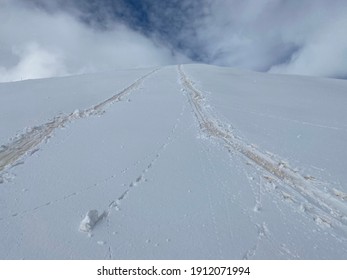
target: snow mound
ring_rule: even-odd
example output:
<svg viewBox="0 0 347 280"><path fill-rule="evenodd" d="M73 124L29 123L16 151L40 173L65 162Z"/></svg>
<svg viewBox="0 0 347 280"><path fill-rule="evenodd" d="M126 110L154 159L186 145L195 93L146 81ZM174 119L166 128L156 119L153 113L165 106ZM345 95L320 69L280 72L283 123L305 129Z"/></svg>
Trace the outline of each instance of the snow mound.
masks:
<svg viewBox="0 0 347 280"><path fill-rule="evenodd" d="M94 209L95 210L89 210L86 214L84 218L81 222L79 228L80 231L85 232L91 232L96 224L105 216L105 212L103 212L99 217L99 215L98 211Z"/></svg>

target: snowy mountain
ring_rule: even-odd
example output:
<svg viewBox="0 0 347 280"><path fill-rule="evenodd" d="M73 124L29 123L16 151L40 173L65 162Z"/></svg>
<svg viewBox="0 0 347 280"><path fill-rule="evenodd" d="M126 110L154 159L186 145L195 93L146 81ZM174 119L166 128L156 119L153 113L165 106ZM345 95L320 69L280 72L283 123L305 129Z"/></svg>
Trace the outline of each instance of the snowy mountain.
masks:
<svg viewBox="0 0 347 280"><path fill-rule="evenodd" d="M347 150L347 81L341 80L267 74L203 65L186 65L149 69L139 69L0 84L0 259L347 259Z"/></svg>

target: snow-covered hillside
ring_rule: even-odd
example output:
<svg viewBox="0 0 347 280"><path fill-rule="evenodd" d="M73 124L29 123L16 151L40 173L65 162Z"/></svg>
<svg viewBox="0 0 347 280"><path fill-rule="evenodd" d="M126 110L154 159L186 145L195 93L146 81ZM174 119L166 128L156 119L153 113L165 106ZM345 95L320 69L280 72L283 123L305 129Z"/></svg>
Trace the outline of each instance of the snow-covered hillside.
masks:
<svg viewBox="0 0 347 280"><path fill-rule="evenodd" d="M0 259L347 259L347 150L347 82L342 80L264 74L204 65L185 65L151 69L141 69L0 84Z"/></svg>

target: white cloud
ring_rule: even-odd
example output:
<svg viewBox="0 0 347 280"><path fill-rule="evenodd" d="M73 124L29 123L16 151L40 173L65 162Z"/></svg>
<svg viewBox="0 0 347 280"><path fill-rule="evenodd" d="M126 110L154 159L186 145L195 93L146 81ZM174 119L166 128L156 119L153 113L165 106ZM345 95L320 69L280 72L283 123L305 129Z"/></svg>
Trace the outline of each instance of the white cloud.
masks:
<svg viewBox="0 0 347 280"><path fill-rule="evenodd" d="M0 67L0 82L5 81L15 81L21 79L31 79L40 77L41 78L63 75L67 72L64 66L61 62L58 55L41 48L37 43L27 43L19 47L12 47L12 55L18 59L18 63L11 67L6 68L4 67Z"/></svg>
<svg viewBox="0 0 347 280"><path fill-rule="evenodd" d="M271 68L271 72L290 74L317 75L318 76L347 77L347 38L346 33L347 21L347 17L336 18L336 19L328 24L319 28L315 33L310 34L310 37L300 50L299 52L294 54L289 62Z"/></svg>
<svg viewBox="0 0 347 280"><path fill-rule="evenodd" d="M32 78L39 78L88 72L93 71L100 71L118 68L129 68L171 64L188 60L181 56L176 57L167 49L154 43L142 35L133 31L121 24L113 24L106 30L101 31L89 27L70 14L62 12L52 13L47 13L37 8L30 8L17 1L0 0L0 17L2 21L0 28L0 82Z"/></svg>
<svg viewBox="0 0 347 280"><path fill-rule="evenodd" d="M2 21L0 28L0 81L4 81L97 71L101 71L114 68L129 68L190 62L185 56L176 54L182 51L192 58L206 63L280 73L313 75L337 77L347 77L347 36L345 36L347 7L347 0L290 0L186 0L164 1L142 0L149 23L145 31L159 42L176 49L172 51L111 18L113 14L103 0L98 1L98 5L104 5L97 17L107 18L108 28L102 30L90 27L78 20L80 15L98 21L93 13L82 9L86 2L81 1L71 2L67 0L0 0L0 17ZM119 0L117 10L121 15L123 10L127 17L121 19L133 26L134 22L125 0ZM31 2L42 3L49 7L49 13L32 5L24 5Z"/></svg>
<svg viewBox="0 0 347 280"><path fill-rule="evenodd" d="M203 60L214 64L245 68L262 71L267 71L294 74L300 74L330 76L337 77L347 76L347 37L345 33L347 22L347 1L343 0L330 1L326 0L295 0L291 1L275 0L205 0L205 7L209 11L204 18L195 18L192 22L196 35L196 41L198 41ZM185 41L189 41L191 32L186 32Z"/></svg>

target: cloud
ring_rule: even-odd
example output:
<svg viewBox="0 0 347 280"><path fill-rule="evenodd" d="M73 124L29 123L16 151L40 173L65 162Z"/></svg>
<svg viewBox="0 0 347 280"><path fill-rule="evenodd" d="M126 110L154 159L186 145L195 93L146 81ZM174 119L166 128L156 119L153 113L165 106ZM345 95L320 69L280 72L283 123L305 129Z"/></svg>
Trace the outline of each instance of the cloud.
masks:
<svg viewBox="0 0 347 280"><path fill-rule="evenodd" d="M20 1L14 0L0 0L0 17L2 21L0 28L0 82L32 78L40 78L114 69L119 68L132 68L159 65L175 64L179 61L189 61L185 57L178 54L174 54L167 48L151 40L120 23L112 22L104 29L98 29L84 23L75 15L61 10L50 12L33 5L27 5Z"/></svg>
<svg viewBox="0 0 347 280"><path fill-rule="evenodd" d="M117 68L128 68L181 63L192 61L276 73L313 75L333 77L347 77L347 38L344 33L347 22L347 0L292 0L173 0L169 1L155 0L97 0L0 0L0 16L3 23L0 27L0 81L99 71Z"/></svg>
<svg viewBox="0 0 347 280"><path fill-rule="evenodd" d="M196 18L193 22L196 38L200 45L202 60L214 64L245 68L261 71L266 71L293 74L300 74L338 77L347 76L347 38L344 33L347 25L347 2L342 0L331 1L317 0L284 1L280 0L225 0L213 1L205 0L205 6L209 11L204 18ZM185 40L189 40L190 34L187 35Z"/></svg>
<svg viewBox="0 0 347 280"><path fill-rule="evenodd" d="M61 62L58 55L48 51L40 47L37 43L33 42L34 43L28 43L21 45L18 47L12 47L12 52L10 53L18 62L11 67L0 67L0 81L13 81L21 79L25 79L42 78L63 75L67 72L64 66Z"/></svg>
<svg viewBox="0 0 347 280"><path fill-rule="evenodd" d="M324 0L295 0L291 1L281 0L182 0L163 1L142 0L142 6L136 8L142 10L142 15L137 23L145 25L146 29L176 50L184 53L195 61L219 65L280 73L314 75L336 77L347 77L347 38L344 34L347 23L347 1L343 0L328 1Z"/></svg>
<svg viewBox="0 0 347 280"><path fill-rule="evenodd" d="M270 72L289 74L297 74L323 76L347 78L347 39L345 30L347 25L347 17L338 17L324 26L320 26L317 30L309 35L306 41L298 51L293 54L288 62L278 65L273 66L270 70Z"/></svg>

